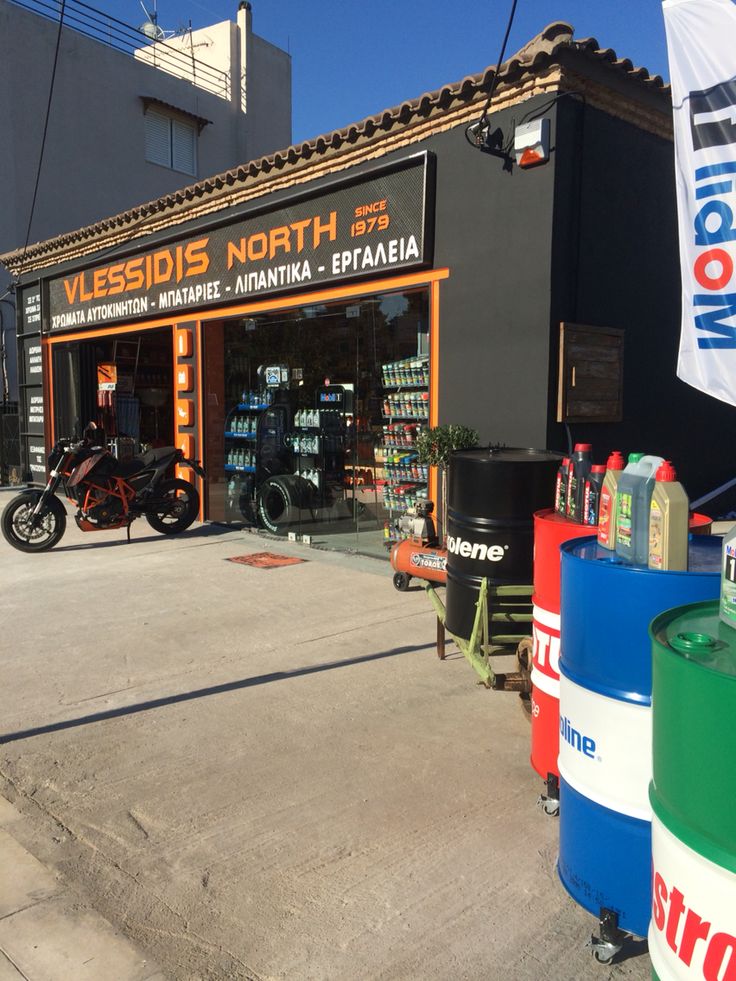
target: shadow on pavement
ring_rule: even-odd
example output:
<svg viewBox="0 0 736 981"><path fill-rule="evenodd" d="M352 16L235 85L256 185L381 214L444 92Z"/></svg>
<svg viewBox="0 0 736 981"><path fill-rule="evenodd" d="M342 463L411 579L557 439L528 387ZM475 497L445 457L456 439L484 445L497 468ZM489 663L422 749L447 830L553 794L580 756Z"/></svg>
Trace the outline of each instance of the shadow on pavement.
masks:
<svg viewBox="0 0 736 981"><path fill-rule="evenodd" d="M176 536L164 535L156 532L143 536L134 536L128 541L127 537L110 539L101 541L92 541L88 543L80 543L58 546L50 550L48 554L99 548L112 548L116 547L141 544L168 538L177 538L181 540L186 540L216 537L233 532L237 529L207 524L193 530L189 530ZM104 535L105 531L87 533L93 536ZM107 535L112 535L121 529L107 531Z"/></svg>
<svg viewBox="0 0 736 981"><path fill-rule="evenodd" d="M249 688L277 681L315 674L343 667L347 667L414 652L434 648L434 643L400 647L386 651L282 672L276 672L198 689L87 715L77 718L0 735L0 745L33 737L113 719L210 696Z"/></svg>

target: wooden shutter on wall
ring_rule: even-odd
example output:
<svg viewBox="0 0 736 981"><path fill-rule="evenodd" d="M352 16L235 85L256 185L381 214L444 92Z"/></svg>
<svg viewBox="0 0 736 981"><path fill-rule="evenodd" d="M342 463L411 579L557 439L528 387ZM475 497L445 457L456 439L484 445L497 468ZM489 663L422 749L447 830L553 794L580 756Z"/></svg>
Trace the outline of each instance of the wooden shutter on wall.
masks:
<svg viewBox="0 0 736 981"><path fill-rule="evenodd" d="M597 422L606 423L622 421L624 330L617 328L608 328L562 323L560 327L560 347L557 422L566 423Z"/></svg>
<svg viewBox="0 0 736 981"><path fill-rule="evenodd" d="M146 160L167 167L171 167L171 143L170 120L166 115L149 109L145 114L145 136Z"/></svg>
<svg viewBox="0 0 736 981"><path fill-rule="evenodd" d="M196 175L196 156L197 130L195 126L187 122L172 118L171 122L172 128L172 169L191 175Z"/></svg>

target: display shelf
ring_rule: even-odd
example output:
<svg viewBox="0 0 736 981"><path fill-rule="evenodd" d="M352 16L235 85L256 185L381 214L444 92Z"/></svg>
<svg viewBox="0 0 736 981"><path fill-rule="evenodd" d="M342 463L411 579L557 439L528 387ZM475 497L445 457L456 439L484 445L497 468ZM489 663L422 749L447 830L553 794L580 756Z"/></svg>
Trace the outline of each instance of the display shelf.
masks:
<svg viewBox="0 0 736 981"><path fill-rule="evenodd" d="M429 360L426 355L382 365L383 386L382 417L384 421L382 439L376 449L376 460L381 463L385 477L383 488L383 500L388 518L385 528L386 546L390 548L394 543L403 539L398 527L400 517L419 500L427 498L428 467L417 462L416 438L419 432L429 424Z"/></svg>
<svg viewBox="0 0 736 981"><path fill-rule="evenodd" d="M425 422L428 421L428 414L419 416L415 415L403 415L385 414L384 412L383 416L384 420L389 421Z"/></svg>
<svg viewBox="0 0 736 981"><path fill-rule="evenodd" d="M225 419L224 431L225 449L223 469L226 474L254 475L257 471L257 452L258 442L257 423L262 412L271 406L265 401L256 401L257 396L264 400L264 393L248 393L248 400L236 403L228 412ZM240 483L249 485L248 495L252 495L252 481L244 481Z"/></svg>
<svg viewBox="0 0 736 981"><path fill-rule="evenodd" d="M427 387L429 383L429 359L427 353L387 363L382 365L382 379L383 387L387 389L392 388L412 386L417 387Z"/></svg>
<svg viewBox="0 0 736 981"><path fill-rule="evenodd" d="M388 384L383 386L384 390L389 391L399 391L403 389L414 389L427 390L428 384L425 380L424 382L411 382L395 384Z"/></svg>
<svg viewBox="0 0 736 981"><path fill-rule="evenodd" d="M427 478L423 476L410 476L405 474L389 473L387 479L395 481L399 481L404 484L411 484L425 486L427 485Z"/></svg>

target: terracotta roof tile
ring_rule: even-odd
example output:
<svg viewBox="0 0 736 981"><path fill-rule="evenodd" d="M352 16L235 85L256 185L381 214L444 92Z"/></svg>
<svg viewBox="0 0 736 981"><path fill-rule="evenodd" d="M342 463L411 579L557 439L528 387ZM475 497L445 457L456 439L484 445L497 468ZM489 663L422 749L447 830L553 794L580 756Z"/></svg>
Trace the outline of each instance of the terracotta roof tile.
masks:
<svg viewBox="0 0 736 981"><path fill-rule="evenodd" d="M144 221L152 215L170 210L209 195L216 199L218 193L232 194L232 188L269 174L275 169L295 168L317 155L321 157L370 141L380 130L379 139L385 134L486 98L494 79L495 69L491 66L483 71L399 105L345 127L243 164L110 218L31 246L25 251L25 269L62 261L65 250L78 246L93 251L103 233ZM573 28L565 22L557 21L549 25L501 66L496 93L571 57L603 65L647 90L659 92L664 99L669 99L669 89L659 75L650 75L646 68L634 66L628 58L619 58L612 49L600 47L596 38L573 40ZM17 276L23 250L17 250L0 257ZM663 102L663 113L669 109Z"/></svg>

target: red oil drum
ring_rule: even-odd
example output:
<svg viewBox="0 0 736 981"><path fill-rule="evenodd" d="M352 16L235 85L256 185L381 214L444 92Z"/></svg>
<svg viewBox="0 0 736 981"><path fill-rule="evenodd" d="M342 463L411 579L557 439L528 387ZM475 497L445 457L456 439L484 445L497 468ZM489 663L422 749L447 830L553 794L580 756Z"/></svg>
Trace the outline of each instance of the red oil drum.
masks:
<svg viewBox="0 0 736 981"><path fill-rule="evenodd" d="M557 758L559 747L559 697L560 613L546 609L540 605L538 597L534 594L532 598L533 610L533 643L531 681L533 688L531 698L531 762L534 769L547 781L551 774L558 777Z"/></svg>
<svg viewBox="0 0 736 981"><path fill-rule="evenodd" d="M551 790L550 777L559 778L557 759L559 750L559 666L560 644L560 545L571 539L589 535L596 531L591 526L570 521L552 509L545 509L534 513L534 551L533 574L535 592L533 598L533 632L531 718L531 765L547 782Z"/></svg>
<svg viewBox="0 0 736 981"><path fill-rule="evenodd" d="M712 530L712 519L708 516L704 514L696 512L691 512L689 516L689 533L697 535L710 535Z"/></svg>

